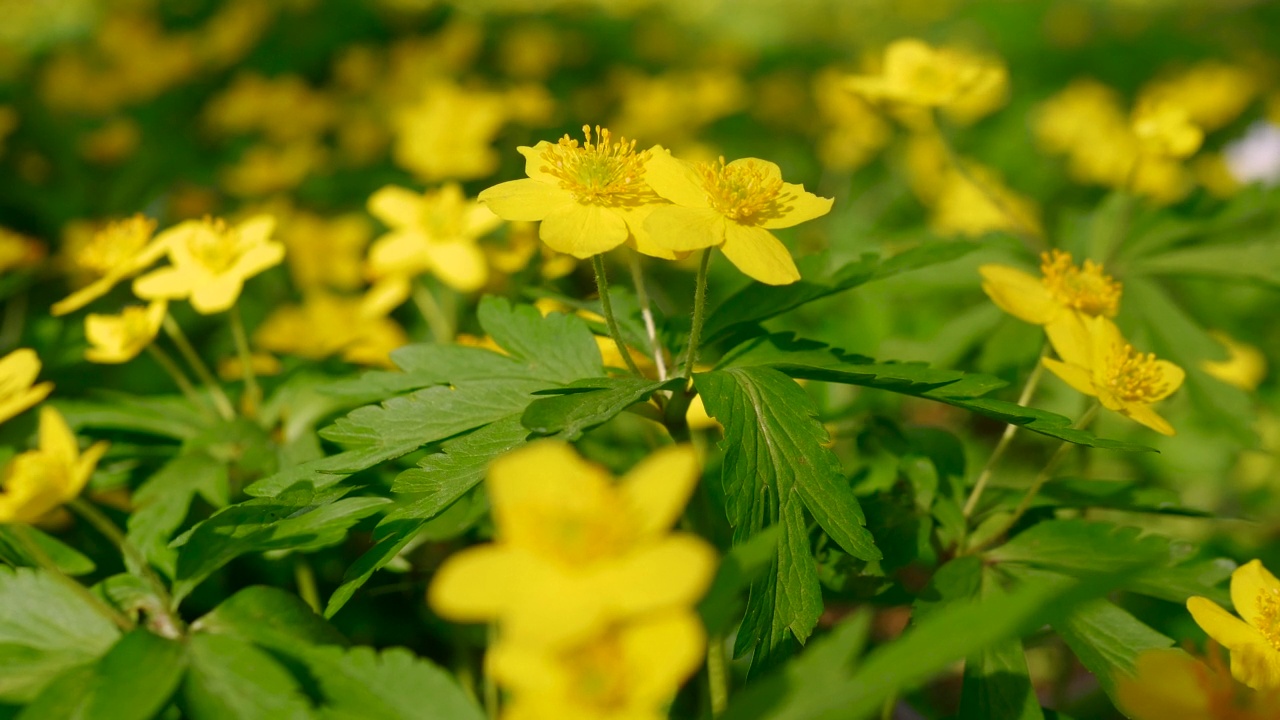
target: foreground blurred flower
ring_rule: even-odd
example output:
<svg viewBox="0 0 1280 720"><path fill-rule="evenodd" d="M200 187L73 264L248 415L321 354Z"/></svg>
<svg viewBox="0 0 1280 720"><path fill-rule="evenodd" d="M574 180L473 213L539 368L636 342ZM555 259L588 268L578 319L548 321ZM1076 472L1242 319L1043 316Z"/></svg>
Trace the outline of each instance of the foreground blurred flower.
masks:
<svg viewBox="0 0 1280 720"><path fill-rule="evenodd" d="M1118 311L1122 288L1121 284L1105 273L1102 266L1086 259L1082 267L1075 265L1069 253L1056 249L1041 254L1041 279L1010 266L990 264L980 266L979 271L983 278L982 288L994 303L1004 311L1026 322L1039 325L1048 325L1066 316L1077 313L1087 316L1114 317Z"/></svg>
<svg viewBox="0 0 1280 720"><path fill-rule="evenodd" d="M669 532L699 478L696 452L689 446L670 447L654 453L615 485L606 469L581 459L569 444L546 439L497 459L489 470L487 485L497 531L495 543L463 550L444 563L427 593L431 606L444 617L460 621L499 621L505 641L530 648L566 648L599 634L612 623L656 612L689 607L703 594L715 570L715 553L705 541L691 534Z"/></svg>
<svg viewBox="0 0 1280 720"><path fill-rule="evenodd" d="M285 252L283 244L269 239L275 224L275 219L267 215L256 215L230 228L222 219L210 219L186 221L164 233L171 266L161 268L136 279L133 285L135 294L146 300L165 300L189 299L194 309L201 314L211 314L224 311L232 307L239 296L245 280L282 262Z"/></svg>
<svg viewBox="0 0 1280 720"><path fill-rule="evenodd" d="M1104 316L1089 317L1069 316L1047 326L1046 331L1053 347L1061 359L1043 358L1044 365L1073 388L1086 395L1097 397L1101 405L1165 435L1174 435L1174 428L1152 409L1152 404L1169 396L1180 387L1186 373L1174 363L1158 359L1151 353L1138 353L1123 337L1114 323Z"/></svg>
<svg viewBox="0 0 1280 720"><path fill-rule="evenodd" d="M790 227L826 214L834 202L805 191L802 185L784 183L777 164L754 158L694 164L676 159L665 149L657 148L645 166L645 179L657 193L675 205L655 208L644 223L654 242L674 252L684 252L719 246L727 258L745 274L763 283L774 285L790 284L801 278L788 250L769 230Z"/></svg>
<svg viewBox="0 0 1280 720"><path fill-rule="evenodd" d="M129 218L112 222L96 230L84 225L76 225L69 228L63 252L63 262L74 281L88 284L52 306L51 313L56 316L73 312L106 294L118 283L157 262L167 251L167 232L152 240L156 222L139 213Z"/></svg>
<svg viewBox="0 0 1280 720"><path fill-rule="evenodd" d="M645 164L651 154L651 150L635 151L635 142L621 138L615 143L609 130L596 127L593 142L591 127L583 126L585 140L582 144L566 135L556 145L543 141L532 147L522 146L517 149L526 159L526 178L498 184L480 193L479 200L500 217L512 221L541 221L539 236L552 249L581 258L588 258L630 241L640 252L670 259L675 255L650 241L643 227L644 218L653 207L663 202L645 182Z"/></svg>
<svg viewBox="0 0 1280 720"><path fill-rule="evenodd" d="M1255 391L1267 374L1267 363L1265 355L1257 347L1234 339L1220 331L1211 331L1210 335L1227 349L1228 358L1221 361L1202 361L1201 368L1209 375L1223 382L1248 392Z"/></svg>
<svg viewBox="0 0 1280 720"><path fill-rule="evenodd" d="M451 287L462 292L472 292L484 286L488 279L488 269L485 256L477 240L500 225L500 219L484 206L466 198L459 184L450 183L438 189L421 194L397 186L387 186L374 193L367 202L370 213L391 228L390 232L376 239L370 248L368 264L369 275L377 279L392 277L408 278L425 273L432 274Z"/></svg>
<svg viewBox="0 0 1280 720"><path fill-rule="evenodd" d="M1122 675L1116 679L1118 704L1132 720L1274 720L1280 717L1280 693L1275 690L1256 692L1240 686L1211 655L1212 666L1180 650L1162 649L1143 652L1136 660L1133 675Z"/></svg>
<svg viewBox="0 0 1280 720"><path fill-rule="evenodd" d="M112 364L128 362L143 351L157 335L167 311L167 301L154 301L147 306L129 306L117 315L88 314L85 319L85 336L91 346L85 351L85 358L91 362Z"/></svg>
<svg viewBox="0 0 1280 720"><path fill-rule="evenodd" d="M39 444L37 449L19 454L10 461L3 473L3 490L0 494L0 523L35 523L61 505L76 499L108 446L105 441L96 443L81 454L75 437L58 411L47 405L41 409L39 427Z"/></svg>
<svg viewBox="0 0 1280 720"><path fill-rule="evenodd" d="M527 720L595 719L619 718L656 720L665 717L663 710L684 681L700 666L705 646L705 633L696 613L683 609L662 612L613 628L598 637L564 650L554 651L503 642L494 645L487 658L487 667L497 681L513 692L510 702L504 710L503 718Z"/></svg>
<svg viewBox="0 0 1280 720"><path fill-rule="evenodd" d="M51 382L34 384L42 365L34 350L23 348L14 351L0 359L0 422L6 421L26 410L43 400L54 389Z"/></svg>
<svg viewBox="0 0 1280 720"><path fill-rule="evenodd" d="M1197 623L1208 635L1231 652L1231 670L1236 679L1255 689L1280 689L1280 581L1256 559L1236 569L1232 575L1230 587L1231 598L1239 617L1234 616L1209 599L1196 596L1188 599L1187 608Z"/></svg>

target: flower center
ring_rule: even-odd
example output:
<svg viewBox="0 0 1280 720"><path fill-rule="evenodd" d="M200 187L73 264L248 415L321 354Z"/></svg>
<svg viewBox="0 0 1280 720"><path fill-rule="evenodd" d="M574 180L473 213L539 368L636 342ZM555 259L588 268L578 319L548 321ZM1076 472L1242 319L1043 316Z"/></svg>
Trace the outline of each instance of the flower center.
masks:
<svg viewBox="0 0 1280 720"><path fill-rule="evenodd" d="M590 126L583 125L585 140L581 145L566 134L557 144L544 149L542 155L543 165L541 169L557 178L561 187L570 192L580 201L617 204L636 200L647 188L643 181L643 167L649 156L649 150L635 152L635 140L628 142L624 137L615 143L609 130L596 126L594 143Z"/></svg>
<svg viewBox="0 0 1280 720"><path fill-rule="evenodd" d="M1102 266L1086 259L1082 267L1076 267L1069 253L1056 249L1041 255L1042 281L1057 301L1069 307L1091 316L1104 315L1111 318L1117 314L1122 285L1104 272Z"/></svg>
<svg viewBox="0 0 1280 720"><path fill-rule="evenodd" d="M123 266L143 249L151 238L156 226L155 221L139 214L129 218L113 222L95 233L90 241L76 252L74 262L82 268L100 277Z"/></svg>
<svg viewBox="0 0 1280 720"><path fill-rule="evenodd" d="M628 689L623 654L616 633L610 632L603 637L573 651L571 656L570 665L575 687L580 697L594 707L603 710L618 710L627 707Z"/></svg>
<svg viewBox="0 0 1280 720"><path fill-rule="evenodd" d="M1151 403L1168 395L1171 391L1158 364L1154 353L1139 353L1128 343L1113 353L1106 372L1106 382L1116 396L1127 402Z"/></svg>
<svg viewBox="0 0 1280 720"><path fill-rule="evenodd" d="M239 233L227 228L225 221L220 218L211 220L206 218L203 225L190 235L187 241L187 248L197 263L212 274L220 274L232 269L242 253L239 241Z"/></svg>
<svg viewBox="0 0 1280 720"><path fill-rule="evenodd" d="M766 165L750 160L732 165L727 165L723 156L715 163L697 163L694 168L698 174L709 203L713 209L735 221L748 221L774 210L783 184L781 178L769 175Z"/></svg>
<svg viewBox="0 0 1280 720"><path fill-rule="evenodd" d="M1257 598L1259 621L1258 630L1274 649L1280 652L1280 594L1275 589L1263 591Z"/></svg>

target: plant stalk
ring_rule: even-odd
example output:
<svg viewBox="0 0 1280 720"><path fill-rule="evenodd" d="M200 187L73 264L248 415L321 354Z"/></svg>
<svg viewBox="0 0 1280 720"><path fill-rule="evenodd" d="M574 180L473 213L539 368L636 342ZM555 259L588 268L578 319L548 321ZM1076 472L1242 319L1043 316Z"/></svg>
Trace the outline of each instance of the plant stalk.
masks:
<svg viewBox="0 0 1280 720"><path fill-rule="evenodd" d="M635 361L623 339L613 311L612 305L608 290L608 282L602 254L596 254L592 258L596 281L602 309L611 337L615 343L624 362L632 373L639 377L644 377L642 372Z"/></svg>
<svg viewBox="0 0 1280 720"><path fill-rule="evenodd" d="M205 386L209 388L216 408L224 420L231 420L236 416L233 405L218 381L191 344L176 321L167 313L162 324L166 333L171 339L189 366Z"/></svg>
<svg viewBox="0 0 1280 720"><path fill-rule="evenodd" d="M255 417L262 398L262 393L252 366L252 354L239 305L237 304L231 308L230 317L231 328L240 361L242 374L245 386L244 396L242 400L242 408L246 416Z"/></svg>
<svg viewBox="0 0 1280 720"><path fill-rule="evenodd" d="M996 446L984 465L976 481L973 489L963 509L963 514L966 519L970 517L983 493L995 466L1009 446L1019 427L1018 425L1008 424ZM1043 374L1043 360L1049 353L1049 344L1045 343L1026 382L1017 402L1021 406L1026 406L1037 388Z"/></svg>

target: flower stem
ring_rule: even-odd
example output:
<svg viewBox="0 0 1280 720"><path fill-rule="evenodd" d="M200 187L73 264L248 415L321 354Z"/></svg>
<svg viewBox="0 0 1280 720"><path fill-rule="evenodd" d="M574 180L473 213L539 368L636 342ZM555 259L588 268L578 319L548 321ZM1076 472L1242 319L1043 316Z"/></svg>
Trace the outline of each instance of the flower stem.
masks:
<svg viewBox="0 0 1280 720"><path fill-rule="evenodd" d="M79 582L67 576L33 539L25 526L18 524L13 525L14 535L27 552L35 559L39 567L45 571L79 597L123 631L128 632L135 628L134 622L120 611L109 605Z"/></svg>
<svg viewBox="0 0 1280 720"><path fill-rule="evenodd" d="M596 254L592 258L596 281L602 309L610 334L629 370L637 376L643 377L643 374L631 354L622 337L621 332L614 314L608 288L608 282L602 254Z"/></svg>
<svg viewBox="0 0 1280 720"><path fill-rule="evenodd" d="M147 345L146 350L152 358L170 377L185 396L196 406L207 409L207 400L201 397L190 380L186 376L177 363L164 351L155 344Z"/></svg>
<svg viewBox="0 0 1280 720"><path fill-rule="evenodd" d="M294 570L295 582L299 596L315 613L320 614L322 610L317 587L315 574L311 564L300 554L294 557Z"/></svg>
<svg viewBox="0 0 1280 720"><path fill-rule="evenodd" d="M649 296L647 292L639 252L628 252L630 271L647 334L658 375L659 381L665 381L668 376L663 350L659 342Z"/></svg>
<svg viewBox="0 0 1280 720"><path fill-rule="evenodd" d="M963 509L965 519L971 516L988 482L994 467L1006 451L1018 429L1019 425L1009 424L980 472L973 489ZM1045 343L1017 401L1018 405L1025 406L1030 400L1036 389L1043 374L1043 359L1048 356L1049 345Z"/></svg>
<svg viewBox="0 0 1280 720"><path fill-rule="evenodd" d="M708 269L712 248L708 248L703 251L696 279L694 304L692 319L692 323L684 372L685 379L691 379L698 358L699 344L705 318L706 294Z"/></svg>
<svg viewBox="0 0 1280 720"><path fill-rule="evenodd" d="M487 717L494 720L500 716L500 700L497 685L489 668L489 651L497 644L497 624L491 621L487 626L486 636L487 642L485 655L482 662L482 683L483 703Z"/></svg>
<svg viewBox="0 0 1280 720"><path fill-rule="evenodd" d="M426 322L434 340L441 344L447 344L453 341L454 336L453 325L432 293L423 283L415 281L412 284L411 297L420 314Z"/></svg>
<svg viewBox="0 0 1280 720"><path fill-rule="evenodd" d="M215 406L224 420L234 419L235 413L232 403L212 373L196 351L171 315L166 314L163 320L163 327L166 333L176 345L180 353L196 375L211 392Z"/></svg>
<svg viewBox="0 0 1280 720"><path fill-rule="evenodd" d="M709 700L712 718L722 715L728 704L729 690L728 674L724 650L724 638L718 634L713 634L708 638L707 657Z"/></svg>
<svg viewBox="0 0 1280 720"><path fill-rule="evenodd" d="M242 401L242 408L246 416L255 417L262 395L252 365L252 356L239 305L235 304L231 309L229 314L232 333L240 361L245 387L245 392Z"/></svg>

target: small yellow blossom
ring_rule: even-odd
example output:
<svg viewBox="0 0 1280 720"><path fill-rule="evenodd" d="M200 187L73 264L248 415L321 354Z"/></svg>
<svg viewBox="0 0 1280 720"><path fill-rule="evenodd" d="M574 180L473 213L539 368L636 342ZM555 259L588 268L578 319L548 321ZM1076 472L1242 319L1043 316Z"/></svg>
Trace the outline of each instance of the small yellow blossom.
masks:
<svg viewBox="0 0 1280 720"><path fill-rule="evenodd" d="M978 237L993 232L1029 233L1038 237L1042 234L1038 207L1035 202L1017 193L1006 185L995 171L977 164L966 162L965 172L949 168L939 189L930 219L930 229L942 236Z"/></svg>
<svg viewBox="0 0 1280 720"><path fill-rule="evenodd" d="M221 184L229 194L239 197L257 197L293 189L323 166L327 156L326 149L314 141L300 140L283 145L261 144L248 148L233 165L221 169L219 173Z"/></svg>
<svg viewBox="0 0 1280 720"><path fill-rule="evenodd" d="M58 411L48 406L41 408L39 427L39 444L37 449L19 454L10 461L3 471L2 490L0 494L0 523L36 523L61 505L71 501L78 496L107 448L107 442L97 442L81 454L75 437Z"/></svg>
<svg viewBox="0 0 1280 720"><path fill-rule="evenodd" d="M466 89L450 82L436 80L429 85L417 103L407 106L394 116L395 142L391 153L396 163L412 172L425 182L436 182L449 179L466 180L488 176L497 169L499 159L491 144L508 119L506 99L498 93Z"/></svg>
<svg viewBox="0 0 1280 720"><path fill-rule="evenodd" d="M1149 83L1139 94L1139 104L1155 100L1183 108L1191 122L1207 131L1217 130L1229 124L1243 112L1258 94L1259 82L1254 73L1243 68L1212 60L1194 65L1184 70Z"/></svg>
<svg viewBox="0 0 1280 720"><path fill-rule="evenodd" d="M656 193L675 204L654 209L644 223L654 243L680 253L711 247L720 247L727 258L745 274L763 283L774 285L790 284L801 278L788 249L769 230L790 227L826 214L834 202L805 191L802 185L785 183L776 164L755 158L692 164L675 158L665 149L657 148L645 166L645 178Z"/></svg>
<svg viewBox="0 0 1280 720"><path fill-rule="evenodd" d="M1248 392L1255 391L1267 374L1267 363L1265 355L1257 347L1234 339L1220 331L1210 331L1211 336L1226 348L1228 355L1227 360L1217 361L1202 361L1201 368L1209 375L1223 382Z"/></svg>
<svg viewBox="0 0 1280 720"><path fill-rule="evenodd" d="M1280 716L1280 690L1254 691L1241 686L1220 665L1221 661L1211 657L1212 666L1178 649L1147 650L1138 656L1132 675L1122 675L1116 679L1118 705L1134 720L1277 720Z"/></svg>
<svg viewBox="0 0 1280 720"><path fill-rule="evenodd" d="M344 361L358 364L392 368L390 352L408 343L408 337L395 321L378 312L358 296L343 296L322 292L314 292L307 295L301 305L278 306L258 327L252 336L254 346L274 353L295 355L319 361L339 353Z"/></svg>
<svg viewBox="0 0 1280 720"><path fill-rule="evenodd" d="M443 616L458 621L499 620L504 641L528 648L566 648L602 634L611 624L654 613L690 607L705 590L715 569L715 553L705 541L690 534L669 532L698 479L698 462L691 446L668 447L653 454L615 484L606 470L579 457L569 444L545 439L497 459L489 470L487 485L497 531L495 543L465 550L450 558L441 568L427 594L432 607Z"/></svg>
<svg viewBox="0 0 1280 720"><path fill-rule="evenodd" d="M643 226L644 219L653 208L664 201L645 183L645 164L653 152L649 150L635 151L635 142L622 138L615 143L609 130L596 127L594 142L590 127L584 126L585 141L581 144L565 135L556 145L543 141L532 147L522 146L517 149L526 159L526 178L502 183L482 191L478 199L501 218L512 221L541 221L540 237L551 249L580 258L587 258L629 242L642 253L673 259L674 254L651 241Z"/></svg>
<svg viewBox="0 0 1280 720"><path fill-rule="evenodd" d="M135 121L125 116L111 121L80 139L79 146L80 153L85 159L97 164L108 165L119 163L133 154L141 142L141 129Z"/></svg>
<svg viewBox="0 0 1280 720"><path fill-rule="evenodd" d="M1280 690L1280 581L1255 559L1233 571L1230 586L1232 603L1240 617L1231 614L1209 599L1196 596L1188 599L1187 608L1197 623L1208 635L1231 652L1231 670L1235 678L1252 688Z"/></svg>
<svg viewBox="0 0 1280 720"><path fill-rule="evenodd" d="M1191 121L1185 109L1168 102L1150 101L1138 105L1134 110L1132 126L1144 153L1161 157L1184 158L1194 154L1203 142L1204 132Z"/></svg>
<svg viewBox="0 0 1280 720"><path fill-rule="evenodd" d="M1103 315L1093 317L1072 315L1050 324L1046 328L1050 342L1061 360L1043 358L1045 366L1074 389L1089 396L1097 397L1101 405L1165 435L1173 435L1175 431L1170 424L1155 412L1151 405L1174 393L1183 383L1186 374L1181 368L1150 353L1139 353L1124 339L1116 325Z"/></svg>
<svg viewBox="0 0 1280 720"><path fill-rule="evenodd" d="M52 391L54 385L50 382L34 384L42 364L34 350L23 348L14 351L0 359L0 423L10 419L40 402Z"/></svg>
<svg viewBox="0 0 1280 720"><path fill-rule="evenodd" d="M884 53L882 73L876 76L855 76L846 81L849 88L869 100L899 106L940 109L953 113L961 122L970 122L990 112L1003 103L1007 92L1007 70L999 62L964 51L945 48L935 48L917 39L902 39L889 44Z"/></svg>
<svg viewBox="0 0 1280 720"><path fill-rule="evenodd" d="M283 371L283 367L279 359L269 353L263 352L252 352L250 356L250 368L256 377L266 377L278 375ZM217 371L218 377L224 381L231 382L242 380L245 374L242 360L237 353L223 358L218 362Z"/></svg>
<svg viewBox="0 0 1280 720"><path fill-rule="evenodd" d="M89 362L112 364L127 362L143 351L156 337L167 311L167 303L163 300L153 302L147 306L129 306L117 315L88 314L85 319L85 335L90 345L84 356Z"/></svg>
<svg viewBox="0 0 1280 720"><path fill-rule="evenodd" d="M1116 317L1122 290L1121 284L1105 273L1102 266L1087 259L1082 266L1075 265L1069 253L1055 249L1041 255L1041 279L1012 267L996 264L985 264L978 269L983 278L983 290L997 306L1006 312L1026 322L1039 325L1048 325L1068 314L1078 313L1088 316Z"/></svg>
<svg viewBox="0 0 1280 720"><path fill-rule="evenodd" d="M818 142L817 153L825 166L836 171L850 171L866 165L891 139L891 126L863 98L847 91L842 73L835 69L828 69L818 73L813 82L813 97L824 126L823 133Z"/></svg>
<svg viewBox="0 0 1280 720"><path fill-rule="evenodd" d="M500 219L483 205L467 199L459 185L451 183L422 195L397 186L387 186L374 193L368 201L369 211L392 230L376 239L370 249L368 264L369 275L376 279L391 277L406 278L425 273L433 274L446 284L462 292L471 292L482 288L488 280L488 269L484 253L477 240L500 225Z"/></svg>
<svg viewBox="0 0 1280 720"><path fill-rule="evenodd" d="M656 613L613 628L580 645L564 650L554 651L499 641L491 650L486 665L498 683L511 691L511 699L502 716L509 720L559 720L572 717L576 720L651 719L666 718L665 709L683 682L696 671L704 658L705 633L696 614L688 609Z"/></svg>
<svg viewBox="0 0 1280 720"><path fill-rule="evenodd" d="M166 300L190 299L193 309L202 314L211 314L227 310L236 302L246 279L280 263L286 250L282 244L269 239L275 224L274 217L259 214L229 228L221 219L210 219L186 221L165 232L164 240L171 265L153 271L136 279L133 285L134 294L146 300Z"/></svg>
<svg viewBox="0 0 1280 720"><path fill-rule="evenodd" d="M323 217L306 211L293 211L283 219L278 233L287 250L286 258L294 285L304 292L326 289L350 291L361 288L364 280L361 265L365 250L373 235L372 223L361 213L349 213L332 217Z"/></svg>
<svg viewBox="0 0 1280 720"><path fill-rule="evenodd" d="M45 247L37 241L24 235L0 227L0 274L35 266L45 257Z"/></svg>
<svg viewBox="0 0 1280 720"><path fill-rule="evenodd" d="M58 316L73 312L106 294L118 283L157 262L167 252L166 241L152 238L156 225L155 221L138 214L129 218L112 222L97 230L92 230L84 225L74 225L68 229L62 260L73 279L87 284L66 298L54 304L51 310L53 315Z"/></svg>
<svg viewBox="0 0 1280 720"><path fill-rule="evenodd" d="M553 280L570 274L578 264L578 259L566 254L557 252L546 245L539 243L538 226L535 222L514 221L507 224L505 244L486 244L484 250L489 264L494 271L508 275L512 275L524 269L537 258L539 272L544 279Z"/></svg>

